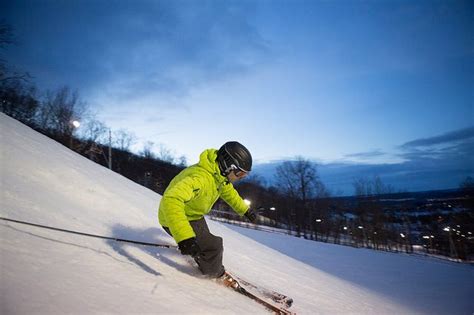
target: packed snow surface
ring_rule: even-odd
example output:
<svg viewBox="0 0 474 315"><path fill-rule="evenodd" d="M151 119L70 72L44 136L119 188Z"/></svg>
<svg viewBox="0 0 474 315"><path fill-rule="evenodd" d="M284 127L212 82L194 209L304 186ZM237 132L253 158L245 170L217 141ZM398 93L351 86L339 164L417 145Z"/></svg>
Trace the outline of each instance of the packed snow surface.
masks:
<svg viewBox="0 0 474 315"><path fill-rule="evenodd" d="M200 276L199 271L175 249L160 248L121 243L59 232L0 220L1 243L0 314L82 314L89 313L140 314L267 314L266 310L249 299ZM473 314L474 277L472 266L425 258L324 244L283 235L249 230L208 220L211 231L224 238L225 253L224 262L227 269L255 283L277 290L294 298L292 310L298 314ZM0 114L1 142L1 216L8 218L94 234L174 245L174 241L162 230L157 221L157 209L161 196L84 158L5 115Z"/></svg>

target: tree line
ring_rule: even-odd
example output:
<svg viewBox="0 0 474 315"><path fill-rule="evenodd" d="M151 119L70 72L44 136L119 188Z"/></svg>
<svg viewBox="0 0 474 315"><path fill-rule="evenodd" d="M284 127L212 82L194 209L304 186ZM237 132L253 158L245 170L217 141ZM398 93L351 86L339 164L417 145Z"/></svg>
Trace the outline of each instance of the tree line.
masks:
<svg viewBox="0 0 474 315"><path fill-rule="evenodd" d="M285 162L278 167L274 186L262 185L259 177L252 177L237 185L237 189L245 196L250 199L261 215L258 224L268 226L298 237L314 240L357 247L364 247L378 250L413 253L413 252L440 255L462 260L474 260L474 214L473 210L474 180L468 176L461 184L458 190L442 192L408 193L394 193L394 188L383 183L380 177L353 179L354 196L333 197L317 176L316 166L303 158ZM221 202L212 214L218 219L255 228L233 213L226 204Z"/></svg>

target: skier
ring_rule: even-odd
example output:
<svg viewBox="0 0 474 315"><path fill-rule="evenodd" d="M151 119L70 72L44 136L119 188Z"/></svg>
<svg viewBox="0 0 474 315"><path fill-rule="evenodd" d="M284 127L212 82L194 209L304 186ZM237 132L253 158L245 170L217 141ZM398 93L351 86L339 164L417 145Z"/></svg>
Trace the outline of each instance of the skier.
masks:
<svg viewBox="0 0 474 315"><path fill-rule="evenodd" d="M170 183L164 193L159 206L159 222L166 232L174 238L182 254L192 256L198 265L200 270L204 275L214 278L224 277L226 268L222 265L223 253L223 241L221 237L211 234L204 218L219 197L223 199L237 213L241 216L245 215L251 222L255 222L258 214L248 206L240 196L233 186L235 182L246 177L251 170L252 158L249 150L237 141L225 142L219 150L213 149L207 149L201 153L199 162L181 171Z"/></svg>

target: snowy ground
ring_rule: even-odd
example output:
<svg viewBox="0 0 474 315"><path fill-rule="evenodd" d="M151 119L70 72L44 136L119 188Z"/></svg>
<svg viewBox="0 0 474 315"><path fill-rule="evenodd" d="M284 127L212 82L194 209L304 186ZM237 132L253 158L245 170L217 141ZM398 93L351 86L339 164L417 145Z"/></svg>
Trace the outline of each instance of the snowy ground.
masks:
<svg viewBox="0 0 474 315"><path fill-rule="evenodd" d="M216 314L267 313L261 306L200 276L196 269L176 250L124 244L0 221L0 284L0 314L73 314L96 313L143 314L158 313L181 314ZM225 246L224 262L227 268L248 279L292 296L295 301L293 308L297 314L473 314L474 267L430 259L318 243L281 235L244 229L208 220L211 230L224 238ZM158 226L156 211L160 196L76 154L0 113L1 147L1 216L41 224L91 233L146 241L173 244L173 240Z"/></svg>

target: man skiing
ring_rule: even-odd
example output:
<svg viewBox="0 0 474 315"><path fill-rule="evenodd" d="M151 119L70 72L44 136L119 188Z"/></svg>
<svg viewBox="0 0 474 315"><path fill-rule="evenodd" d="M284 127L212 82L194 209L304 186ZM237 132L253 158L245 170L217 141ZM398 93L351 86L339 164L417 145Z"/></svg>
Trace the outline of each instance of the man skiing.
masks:
<svg viewBox="0 0 474 315"><path fill-rule="evenodd" d="M251 171L252 157L248 149L238 142L232 141L225 143L219 150L213 149L207 149L201 153L199 162L181 171L170 183L164 193L159 206L159 221L165 231L173 237L177 243L182 255L191 255L197 263L202 273L207 276L214 278L219 278L225 275L225 269L222 264L223 254L223 241L221 237L211 234L204 217L211 209L213 205L220 197L241 216L245 215L250 221L255 222L257 217L256 212L250 209L234 188L233 183L245 177Z"/></svg>

